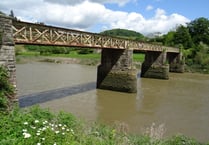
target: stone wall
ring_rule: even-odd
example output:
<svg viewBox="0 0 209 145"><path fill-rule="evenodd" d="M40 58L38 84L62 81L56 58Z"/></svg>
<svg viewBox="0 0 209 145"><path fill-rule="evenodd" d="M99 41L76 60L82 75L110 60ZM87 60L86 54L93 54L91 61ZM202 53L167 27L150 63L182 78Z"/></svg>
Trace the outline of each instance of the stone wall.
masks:
<svg viewBox="0 0 209 145"><path fill-rule="evenodd" d="M16 89L16 71L15 50L13 38L12 24L12 20L11 18L0 14L0 66L4 66L8 70L10 77L10 81ZM14 99L13 97L14 101L16 99L16 95Z"/></svg>

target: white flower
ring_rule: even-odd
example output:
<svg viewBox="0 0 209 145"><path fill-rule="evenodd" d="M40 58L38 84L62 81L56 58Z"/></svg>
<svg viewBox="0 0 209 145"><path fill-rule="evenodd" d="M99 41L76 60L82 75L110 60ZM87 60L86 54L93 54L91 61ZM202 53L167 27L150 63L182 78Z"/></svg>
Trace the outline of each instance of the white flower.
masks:
<svg viewBox="0 0 209 145"><path fill-rule="evenodd" d="M60 133L58 132L60 131L55 131L56 134Z"/></svg>
<svg viewBox="0 0 209 145"><path fill-rule="evenodd" d="M36 133L37 136L41 135L39 134L41 133Z"/></svg>
<svg viewBox="0 0 209 145"><path fill-rule="evenodd" d="M63 126L61 125L63 124L59 124L59 127Z"/></svg>
<svg viewBox="0 0 209 145"><path fill-rule="evenodd" d="M28 122L24 122L24 125L28 125Z"/></svg>
<svg viewBox="0 0 209 145"><path fill-rule="evenodd" d="M62 134L63 135L65 135L64 131Z"/></svg>
<svg viewBox="0 0 209 145"><path fill-rule="evenodd" d="M62 127L62 130L65 130L65 127Z"/></svg>
<svg viewBox="0 0 209 145"><path fill-rule="evenodd" d="M43 142L45 139L46 138L42 138Z"/></svg>
<svg viewBox="0 0 209 145"><path fill-rule="evenodd" d="M44 121L43 124L44 125L48 123L48 121Z"/></svg>
<svg viewBox="0 0 209 145"><path fill-rule="evenodd" d="M37 145L41 145L41 143L37 143Z"/></svg>
<svg viewBox="0 0 209 145"><path fill-rule="evenodd" d="M42 131L46 130L46 127L44 127L43 126Z"/></svg>
<svg viewBox="0 0 209 145"><path fill-rule="evenodd" d="M74 133L73 129L70 129L71 133L73 133L74 135Z"/></svg>
<svg viewBox="0 0 209 145"><path fill-rule="evenodd" d="M56 142L52 145L57 145Z"/></svg>
<svg viewBox="0 0 209 145"><path fill-rule="evenodd" d="M39 123L39 120L36 120L33 122L38 123Z"/></svg>
<svg viewBox="0 0 209 145"><path fill-rule="evenodd" d="M52 126L51 130L54 131L54 128Z"/></svg>
<svg viewBox="0 0 209 145"><path fill-rule="evenodd" d="M23 133L25 139L26 138L30 138L32 136L28 133L23 132L25 133Z"/></svg>
<svg viewBox="0 0 209 145"><path fill-rule="evenodd" d="M36 129L36 127L35 126L31 126L32 129Z"/></svg>
<svg viewBox="0 0 209 145"><path fill-rule="evenodd" d="M68 129L65 131L69 132L71 130Z"/></svg>
<svg viewBox="0 0 209 145"><path fill-rule="evenodd" d="M24 129L21 131L26 132L27 132L27 129Z"/></svg>

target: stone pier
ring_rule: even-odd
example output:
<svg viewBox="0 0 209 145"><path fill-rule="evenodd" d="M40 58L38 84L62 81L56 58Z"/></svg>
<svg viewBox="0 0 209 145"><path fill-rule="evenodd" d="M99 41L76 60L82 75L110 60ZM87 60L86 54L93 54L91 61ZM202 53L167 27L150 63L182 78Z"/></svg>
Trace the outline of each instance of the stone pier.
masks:
<svg viewBox="0 0 209 145"><path fill-rule="evenodd" d="M15 50L13 38L12 24L12 20L11 18L0 14L0 66L4 66L8 71L10 76L10 81L16 89L16 65L15 56ZM12 102L13 101L17 99L15 95L15 98L12 98Z"/></svg>
<svg viewBox="0 0 209 145"><path fill-rule="evenodd" d="M169 65L167 61L167 55L166 51L161 52L155 51L147 51L145 55L145 59L142 65L141 72L141 77L150 78L164 79L168 79L169 78L168 73L169 75Z"/></svg>
<svg viewBox="0 0 209 145"><path fill-rule="evenodd" d="M133 66L132 61L133 50L110 49L102 49L101 65L99 67L98 65L97 80L97 88L110 90L117 91L133 93L137 92L137 79L136 70Z"/></svg>
<svg viewBox="0 0 209 145"><path fill-rule="evenodd" d="M183 73L184 71L184 61L182 53L181 52L179 53L167 53L167 59L169 63L169 71L172 72Z"/></svg>

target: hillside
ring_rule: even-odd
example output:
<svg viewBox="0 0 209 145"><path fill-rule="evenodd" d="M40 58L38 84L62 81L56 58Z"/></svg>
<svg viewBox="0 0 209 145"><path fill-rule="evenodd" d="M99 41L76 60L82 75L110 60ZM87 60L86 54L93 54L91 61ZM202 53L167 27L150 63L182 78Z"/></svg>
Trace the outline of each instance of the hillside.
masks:
<svg viewBox="0 0 209 145"><path fill-rule="evenodd" d="M139 40L143 41L145 38L142 34L135 31L124 29L114 29L110 30L107 30L100 33L101 34L109 36L124 38L129 39L135 40Z"/></svg>

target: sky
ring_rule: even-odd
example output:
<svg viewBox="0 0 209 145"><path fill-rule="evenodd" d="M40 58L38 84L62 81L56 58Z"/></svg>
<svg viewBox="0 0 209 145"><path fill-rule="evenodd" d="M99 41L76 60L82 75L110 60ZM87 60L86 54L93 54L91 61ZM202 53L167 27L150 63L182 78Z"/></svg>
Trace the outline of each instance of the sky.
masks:
<svg viewBox="0 0 209 145"><path fill-rule="evenodd" d="M48 25L63 27L73 29L98 33L102 31L117 28L133 30L141 33L145 35L152 33L160 32L164 34L172 30L175 30L176 27L180 25L185 25L195 19L201 17L209 18L209 0L1 0L0 5L0 11L9 14L11 10L13 11L15 16L19 19L23 21L32 22L42 22Z"/></svg>

